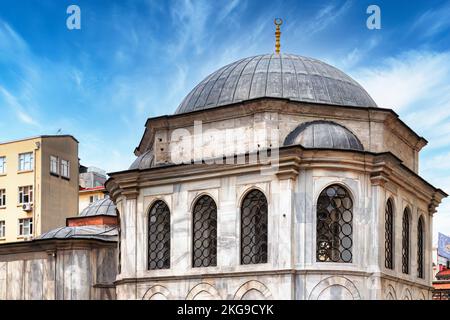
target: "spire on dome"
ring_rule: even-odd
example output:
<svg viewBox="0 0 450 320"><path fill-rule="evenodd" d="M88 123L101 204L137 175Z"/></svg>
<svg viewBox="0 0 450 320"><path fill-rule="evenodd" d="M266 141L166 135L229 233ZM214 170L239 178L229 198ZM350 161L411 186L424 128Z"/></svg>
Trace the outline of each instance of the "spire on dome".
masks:
<svg viewBox="0 0 450 320"><path fill-rule="evenodd" d="M279 54L280 52L280 38L281 34L280 27L283 23L283 20L280 18L276 18L274 19L274 23L276 26L276 30L275 34L276 38L275 50L276 54Z"/></svg>

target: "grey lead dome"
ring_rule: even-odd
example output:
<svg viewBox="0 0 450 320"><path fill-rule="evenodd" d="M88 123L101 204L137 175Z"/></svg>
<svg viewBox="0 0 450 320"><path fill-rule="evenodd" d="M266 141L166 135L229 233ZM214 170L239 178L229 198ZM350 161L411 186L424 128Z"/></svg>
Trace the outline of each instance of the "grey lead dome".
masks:
<svg viewBox="0 0 450 320"><path fill-rule="evenodd" d="M81 217L95 216L100 215L117 216L116 207L113 202L109 197L110 196L105 196L105 198L104 199L100 199L92 203L81 212L79 214L80 218Z"/></svg>
<svg viewBox="0 0 450 320"><path fill-rule="evenodd" d="M374 101L361 85L337 68L318 60L297 55L287 54L270 54L255 56L239 60L221 68L208 76L193 89L185 98L177 109L175 114L179 114L226 105L262 97L284 98L296 101L348 106L371 107L378 107Z"/></svg>
<svg viewBox="0 0 450 320"><path fill-rule="evenodd" d="M350 131L346 127L331 121L318 120L300 124L286 137L283 146L299 144L307 148L321 148L330 149L353 150L363 151L364 149L359 139Z"/></svg>

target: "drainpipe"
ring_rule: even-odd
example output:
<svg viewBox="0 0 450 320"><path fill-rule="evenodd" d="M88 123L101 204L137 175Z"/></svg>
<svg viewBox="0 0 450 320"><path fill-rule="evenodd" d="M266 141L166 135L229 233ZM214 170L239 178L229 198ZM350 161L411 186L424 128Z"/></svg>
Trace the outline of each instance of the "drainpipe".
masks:
<svg viewBox="0 0 450 320"><path fill-rule="evenodd" d="M37 151L40 150L41 144L40 140L39 141L35 143L36 147L33 152L33 172L34 176L33 191L33 197L34 197L33 201L32 216L33 230L32 235L33 239L34 239L36 235L36 231L38 223L36 216L37 204L38 200L37 175L37 164L36 166L37 160Z"/></svg>

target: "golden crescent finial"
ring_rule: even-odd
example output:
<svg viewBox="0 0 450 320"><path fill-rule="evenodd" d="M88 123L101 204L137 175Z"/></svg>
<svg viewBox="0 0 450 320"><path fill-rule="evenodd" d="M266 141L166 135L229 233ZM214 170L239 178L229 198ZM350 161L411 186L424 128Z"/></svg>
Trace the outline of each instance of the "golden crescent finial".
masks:
<svg viewBox="0 0 450 320"><path fill-rule="evenodd" d="M278 26L281 26L283 24L283 20L280 18L275 18L274 20L274 24Z"/></svg>
<svg viewBox="0 0 450 320"><path fill-rule="evenodd" d="M275 50L276 54L279 54L280 52L280 38L281 34L280 27L283 23L283 20L280 18L276 18L274 19L274 23L276 26L276 30L275 34L276 38Z"/></svg>

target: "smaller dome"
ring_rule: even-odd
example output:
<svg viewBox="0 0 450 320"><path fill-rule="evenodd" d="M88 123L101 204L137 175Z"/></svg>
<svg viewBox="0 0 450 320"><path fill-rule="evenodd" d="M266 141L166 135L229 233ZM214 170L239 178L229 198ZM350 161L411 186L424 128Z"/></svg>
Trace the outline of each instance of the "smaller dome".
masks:
<svg viewBox="0 0 450 320"><path fill-rule="evenodd" d="M79 216L82 217L95 216L100 215L117 216L116 209L116 207L113 202L109 197L110 196L107 196L103 199L101 199L92 203L86 208L80 212Z"/></svg>
<svg viewBox="0 0 450 320"><path fill-rule="evenodd" d="M360 141L353 133L343 126L334 122L321 120L303 123L295 128L286 138L283 146L300 144L304 147L309 148L338 149L363 151L364 149Z"/></svg>
<svg viewBox="0 0 450 320"><path fill-rule="evenodd" d="M118 226L94 225L92 226L69 226L57 228L49 231L39 236L37 239L95 239L107 241L117 241L118 231Z"/></svg>
<svg viewBox="0 0 450 320"><path fill-rule="evenodd" d="M154 161L154 157L153 150L148 150L135 159L135 160L131 165L128 170L142 169L140 170L145 169L153 167Z"/></svg>

